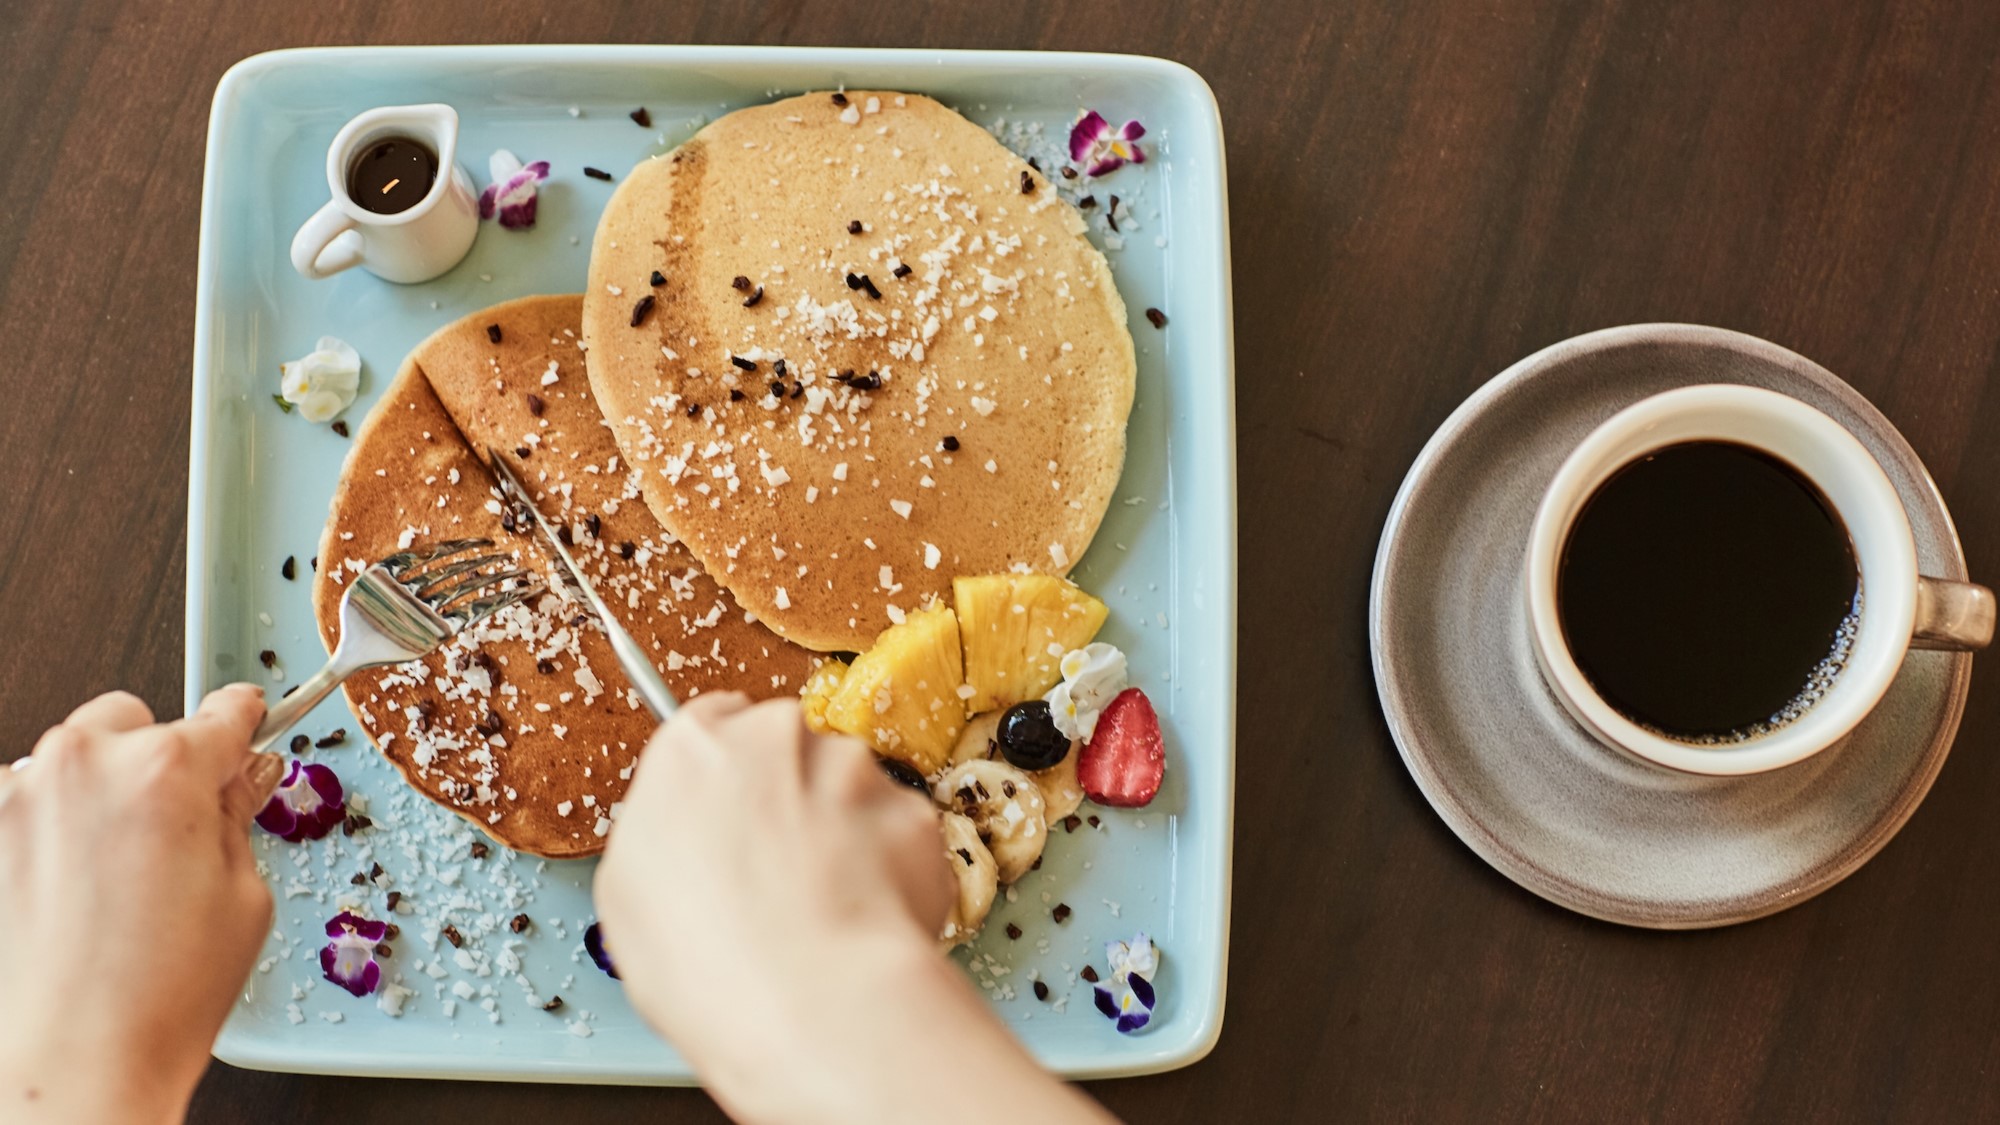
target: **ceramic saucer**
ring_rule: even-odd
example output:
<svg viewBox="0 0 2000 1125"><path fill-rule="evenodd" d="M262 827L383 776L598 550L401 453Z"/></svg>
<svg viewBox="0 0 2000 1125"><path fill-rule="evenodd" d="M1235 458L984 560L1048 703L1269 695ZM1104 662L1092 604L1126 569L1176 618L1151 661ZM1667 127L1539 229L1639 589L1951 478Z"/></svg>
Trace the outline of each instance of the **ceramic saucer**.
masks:
<svg viewBox="0 0 2000 1125"><path fill-rule="evenodd" d="M1733 383L1769 388L1808 403L1845 425L1881 462L1911 515L1922 573L1963 580L1965 563L1951 520L1919 459L1892 425L1853 389L1816 364L1769 342L1725 330L1687 325L1637 325L1591 333L1549 347L1500 373L1457 409L1427 444L1399 490L1378 549L1370 604L1370 641L1380 701L1404 762L1436 812L1479 856L1520 885L1564 907L1614 922L1658 928L1699 928L1745 921L1792 906L1833 885L1871 858L1914 812L1944 761L1961 717L1972 659L1963 653L1912 652L1883 701L1845 740L1800 764L1747 778L1698 777L1641 765L1600 745L1575 724L1544 685L1531 652L1523 587L1525 547L1536 504L1565 455L1594 427L1624 407L1661 391L1699 383Z"/></svg>

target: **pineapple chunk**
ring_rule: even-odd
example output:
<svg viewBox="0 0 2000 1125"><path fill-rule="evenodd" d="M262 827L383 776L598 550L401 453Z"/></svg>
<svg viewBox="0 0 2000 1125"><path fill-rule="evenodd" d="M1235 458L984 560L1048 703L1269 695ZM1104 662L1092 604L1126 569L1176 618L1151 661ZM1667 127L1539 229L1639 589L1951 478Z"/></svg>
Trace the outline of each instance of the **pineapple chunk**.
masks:
<svg viewBox="0 0 2000 1125"><path fill-rule="evenodd" d="M802 687L801 702L807 727L817 733L829 733L832 729L826 722L826 711L833 696L838 690L850 667L846 662L836 659L829 659L816 668Z"/></svg>
<svg viewBox="0 0 2000 1125"><path fill-rule="evenodd" d="M882 632L871 649L857 658L824 709L824 720L832 729L859 737L884 756L898 758L927 775L941 769L967 718L960 690L964 681L959 625L951 607L939 605L907 615L907 620Z"/></svg>
<svg viewBox="0 0 2000 1125"><path fill-rule="evenodd" d="M1090 643L1108 616L1108 607L1064 578L1031 574L1004 574L953 580L954 600L964 644L965 682L973 689L966 706L973 714L1041 697L1060 680L1059 662L1064 653Z"/></svg>

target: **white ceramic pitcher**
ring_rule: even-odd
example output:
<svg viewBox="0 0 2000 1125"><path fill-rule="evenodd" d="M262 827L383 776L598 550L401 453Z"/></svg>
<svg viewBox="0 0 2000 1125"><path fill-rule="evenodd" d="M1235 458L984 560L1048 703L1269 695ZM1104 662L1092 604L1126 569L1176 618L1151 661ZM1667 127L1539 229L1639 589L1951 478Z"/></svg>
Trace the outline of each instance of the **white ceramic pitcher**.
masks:
<svg viewBox="0 0 2000 1125"><path fill-rule="evenodd" d="M440 276L458 263L469 250L478 232L477 194L470 177L456 160L459 116L449 104L380 107L355 116L338 133L328 151L326 168L331 197L298 231L291 246L291 262L300 274L310 279L323 278L358 265L391 282L416 283ZM364 209L350 197L346 178L358 152L392 135L410 138L425 144L436 154L439 173L426 196L412 207L394 214L378 214Z"/></svg>

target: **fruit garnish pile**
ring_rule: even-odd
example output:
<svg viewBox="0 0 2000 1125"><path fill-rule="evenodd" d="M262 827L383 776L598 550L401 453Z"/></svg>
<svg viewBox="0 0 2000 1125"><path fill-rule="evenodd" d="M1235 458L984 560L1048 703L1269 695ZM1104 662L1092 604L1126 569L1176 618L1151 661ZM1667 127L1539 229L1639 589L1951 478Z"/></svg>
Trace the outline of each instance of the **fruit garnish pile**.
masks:
<svg viewBox="0 0 2000 1125"><path fill-rule="evenodd" d="M959 897L940 939L958 945L977 934L999 889L1037 867L1053 825L1075 815L1084 800L1119 808L1142 808L1158 794L1166 758L1157 715L1141 689L1127 685L1124 654L1094 639L1110 613L1105 604L1064 579L1034 574L1005 574L954 579L952 604L934 603L890 627L850 663L832 658L819 667L801 689L807 724L816 731L846 733L873 747L890 777L930 795L939 808L947 855L959 881Z"/></svg>

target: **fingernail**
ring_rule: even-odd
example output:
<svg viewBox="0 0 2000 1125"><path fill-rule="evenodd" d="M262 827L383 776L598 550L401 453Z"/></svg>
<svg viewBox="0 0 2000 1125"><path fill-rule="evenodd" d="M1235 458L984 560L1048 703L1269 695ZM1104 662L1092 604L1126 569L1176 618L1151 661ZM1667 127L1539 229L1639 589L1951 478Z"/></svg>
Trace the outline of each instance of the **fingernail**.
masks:
<svg viewBox="0 0 2000 1125"><path fill-rule="evenodd" d="M262 685L253 682L239 681L226 686L223 690L238 691L254 694L261 698L265 692Z"/></svg>
<svg viewBox="0 0 2000 1125"><path fill-rule="evenodd" d="M253 756L253 760L246 770L246 778L250 788L260 799L267 799L277 786L286 767L286 761L282 756L270 753L260 753Z"/></svg>

